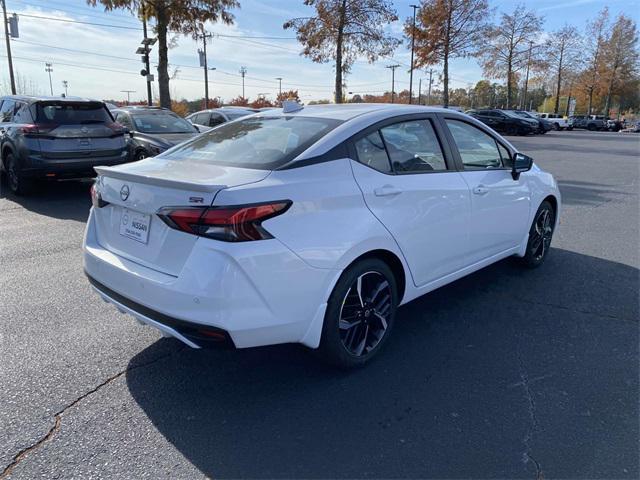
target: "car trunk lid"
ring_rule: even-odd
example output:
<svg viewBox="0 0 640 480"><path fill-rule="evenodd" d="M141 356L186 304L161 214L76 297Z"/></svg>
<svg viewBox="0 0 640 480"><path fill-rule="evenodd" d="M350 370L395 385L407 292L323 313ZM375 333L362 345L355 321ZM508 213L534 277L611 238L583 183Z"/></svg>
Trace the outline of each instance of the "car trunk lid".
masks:
<svg viewBox="0 0 640 480"><path fill-rule="evenodd" d="M211 205L218 191L226 188L260 181L268 176L271 171L211 165L200 162L182 161L170 161L159 158L152 158L116 167L95 167L99 176L97 187L103 201L108 202L106 206L94 209L96 223L97 239L101 246L115 254L160 272L175 276L179 275L197 240L197 236L169 228L156 214L161 208L171 206L199 207Z"/></svg>

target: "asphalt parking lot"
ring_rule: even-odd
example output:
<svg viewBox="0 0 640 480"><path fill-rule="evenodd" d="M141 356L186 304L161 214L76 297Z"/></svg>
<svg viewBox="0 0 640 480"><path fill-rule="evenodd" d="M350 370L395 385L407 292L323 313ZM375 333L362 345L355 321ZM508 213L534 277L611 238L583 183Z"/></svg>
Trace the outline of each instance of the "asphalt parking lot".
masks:
<svg viewBox="0 0 640 480"><path fill-rule="evenodd" d="M344 373L323 366L301 346L281 346L241 351L193 351L118 313L92 293L82 273L81 240L89 206L88 183L70 182L47 186L40 196L23 199L0 193L0 469L0 478L317 478L321 477L430 478L639 478L639 204L640 135L575 131L509 139L559 179L565 207L546 265L535 271L523 271L508 259L403 306L393 335L379 359L362 370Z"/></svg>

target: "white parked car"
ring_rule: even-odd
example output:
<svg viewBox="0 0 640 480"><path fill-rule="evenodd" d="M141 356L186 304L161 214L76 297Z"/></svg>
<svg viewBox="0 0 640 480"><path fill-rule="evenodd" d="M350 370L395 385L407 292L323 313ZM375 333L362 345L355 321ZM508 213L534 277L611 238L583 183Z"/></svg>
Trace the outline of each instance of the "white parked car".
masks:
<svg viewBox="0 0 640 480"><path fill-rule="evenodd" d="M389 336L398 306L506 257L517 256L529 268L544 262L559 215L560 197L556 181L494 131L467 115L453 111L416 106L355 104L310 106L286 105L284 110L264 112L225 124L152 158L116 167L98 167L84 245L84 265L89 281L106 302L194 348L223 343L240 348L295 341L319 351L328 360L344 367L363 364L377 353Z"/></svg>
<svg viewBox="0 0 640 480"><path fill-rule="evenodd" d="M539 117L546 120L551 123L554 130L562 130L566 129L571 130L572 126L570 119L566 118L562 114L548 113L540 113Z"/></svg>

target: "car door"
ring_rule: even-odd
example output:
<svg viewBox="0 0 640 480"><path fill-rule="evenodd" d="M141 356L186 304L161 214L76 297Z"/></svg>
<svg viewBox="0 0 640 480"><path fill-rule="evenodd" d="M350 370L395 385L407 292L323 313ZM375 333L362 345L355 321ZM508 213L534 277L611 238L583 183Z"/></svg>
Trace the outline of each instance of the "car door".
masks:
<svg viewBox="0 0 640 480"><path fill-rule="evenodd" d="M530 187L525 174L514 180L511 173L511 156L508 150L499 139L483 129L459 117L449 117L445 115L444 120L453 153L461 170L461 174L471 193L471 212L468 265L471 265L517 246L523 239L528 229L528 222L531 197Z"/></svg>
<svg viewBox="0 0 640 480"><path fill-rule="evenodd" d="M420 287L461 269L468 245L468 228L470 213L470 196L469 189L459 173L454 169L446 143L441 141L440 127L435 116L412 116L388 121L368 129L356 136L351 144L352 154L358 161L353 163L353 172L368 207L387 229L397 242L408 264L415 284Z"/></svg>
<svg viewBox="0 0 640 480"><path fill-rule="evenodd" d="M13 114L15 109L16 103L13 99L5 99L0 106L0 146L2 146L5 142L9 142L11 135L13 131L11 123L13 120Z"/></svg>

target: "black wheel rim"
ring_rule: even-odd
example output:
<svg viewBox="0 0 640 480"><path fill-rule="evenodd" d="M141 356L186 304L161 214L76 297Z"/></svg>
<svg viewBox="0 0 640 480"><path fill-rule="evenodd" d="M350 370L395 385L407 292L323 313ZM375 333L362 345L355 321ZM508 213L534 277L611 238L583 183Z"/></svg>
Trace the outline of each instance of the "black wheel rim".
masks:
<svg viewBox="0 0 640 480"><path fill-rule="evenodd" d="M135 160L141 160L147 157L147 156L145 152L139 152L136 156Z"/></svg>
<svg viewBox="0 0 640 480"><path fill-rule="evenodd" d="M542 259L546 254L551 242L553 231L553 218L551 211L547 209L543 209L538 215L535 221L534 226L533 236L531 244L531 251L535 260L538 261Z"/></svg>
<svg viewBox="0 0 640 480"><path fill-rule="evenodd" d="M19 183L17 171L15 161L11 156L8 161L8 171L7 171L9 183L11 190L17 191Z"/></svg>
<svg viewBox="0 0 640 480"><path fill-rule="evenodd" d="M340 311L339 324L339 332L342 344L350 354L357 357L366 356L380 343L388 328L393 302L391 286L386 278L380 272L370 271L359 276L352 284L344 297Z"/></svg>

